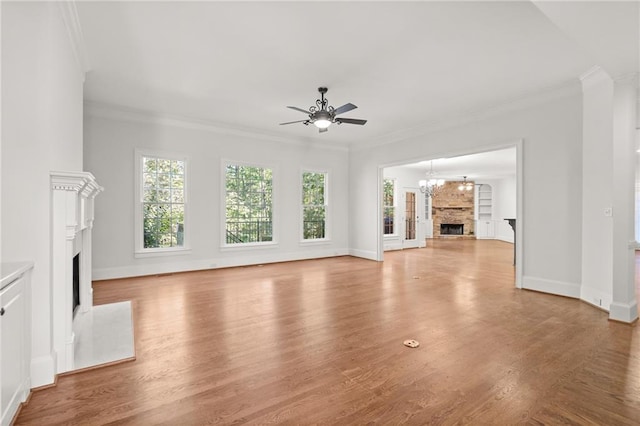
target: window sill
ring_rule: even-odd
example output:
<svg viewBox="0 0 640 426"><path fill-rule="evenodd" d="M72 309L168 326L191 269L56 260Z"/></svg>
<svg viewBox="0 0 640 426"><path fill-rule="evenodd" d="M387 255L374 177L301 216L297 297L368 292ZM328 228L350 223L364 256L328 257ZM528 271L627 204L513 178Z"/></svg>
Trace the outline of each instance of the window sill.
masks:
<svg viewBox="0 0 640 426"><path fill-rule="evenodd" d="M299 241L299 245L303 246L310 245L327 245L332 243L332 240L328 238L324 238L322 239L313 239L303 240Z"/></svg>
<svg viewBox="0 0 640 426"><path fill-rule="evenodd" d="M186 255L191 254L191 248L161 248L159 249L152 249L138 250L134 252L134 257L137 258L160 257L169 256Z"/></svg>
<svg viewBox="0 0 640 426"><path fill-rule="evenodd" d="M249 250L262 249L277 248L279 244L275 241L273 242L246 243L230 244L225 244L221 245L220 250L223 251Z"/></svg>

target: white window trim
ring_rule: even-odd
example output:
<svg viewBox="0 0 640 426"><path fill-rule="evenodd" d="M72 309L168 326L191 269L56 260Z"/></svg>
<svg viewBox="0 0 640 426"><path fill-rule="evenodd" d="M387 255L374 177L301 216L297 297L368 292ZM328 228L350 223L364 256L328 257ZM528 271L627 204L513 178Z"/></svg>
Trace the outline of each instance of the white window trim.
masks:
<svg viewBox="0 0 640 426"><path fill-rule="evenodd" d="M298 198L300 204L299 217L299 225L300 245L318 245L331 243L331 221L330 184L330 170L324 169L302 168L300 172L300 176ZM325 175L325 189L324 193L325 197L325 237L317 239L304 239L304 205L302 204L303 194L303 174L306 173L321 173Z"/></svg>
<svg viewBox="0 0 640 426"><path fill-rule="evenodd" d="M180 153L160 151L149 149L135 149L135 171L134 228L135 235L134 242L134 257L138 258L155 257L191 254L191 248L189 245L189 226L190 222L189 215L189 186L188 182L189 176L189 157ZM142 197L143 192L142 165L142 161L143 157L154 157L166 159L180 160L184 162L184 238L182 247L156 248L144 248L143 237L143 211L142 206L143 202Z"/></svg>
<svg viewBox="0 0 640 426"><path fill-rule="evenodd" d="M397 178L383 178L383 192L384 190L384 181L389 180L393 181L393 193L394 191L393 199L394 203L392 207L394 208L394 218L393 216L394 224L394 232L390 234L384 234L384 222L383 224L383 240L394 240L399 239L398 226L397 227L398 205L398 191ZM382 205L383 221L384 221L384 207L385 209L384 200L384 192L383 195L383 207Z"/></svg>
<svg viewBox="0 0 640 426"><path fill-rule="evenodd" d="M274 164L258 163L227 159L221 159L220 178L220 251L230 251L242 249L249 250L268 248L275 248L279 246L278 237L277 214L277 183L278 169ZM226 169L227 165L238 165L270 169L272 173L272 241L262 242L236 243L230 244L226 242Z"/></svg>

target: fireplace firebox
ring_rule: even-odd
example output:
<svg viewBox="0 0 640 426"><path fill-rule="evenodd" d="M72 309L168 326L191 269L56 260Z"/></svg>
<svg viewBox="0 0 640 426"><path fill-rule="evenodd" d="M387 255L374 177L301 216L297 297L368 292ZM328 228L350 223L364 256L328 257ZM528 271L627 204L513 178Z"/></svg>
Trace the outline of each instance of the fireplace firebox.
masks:
<svg viewBox="0 0 640 426"><path fill-rule="evenodd" d="M464 235L464 224L446 224L444 223L440 225L440 234L443 235Z"/></svg>
<svg viewBox="0 0 640 426"><path fill-rule="evenodd" d="M73 290L73 294L72 315L75 316L77 309L80 304L80 252L73 257L73 276L72 280Z"/></svg>

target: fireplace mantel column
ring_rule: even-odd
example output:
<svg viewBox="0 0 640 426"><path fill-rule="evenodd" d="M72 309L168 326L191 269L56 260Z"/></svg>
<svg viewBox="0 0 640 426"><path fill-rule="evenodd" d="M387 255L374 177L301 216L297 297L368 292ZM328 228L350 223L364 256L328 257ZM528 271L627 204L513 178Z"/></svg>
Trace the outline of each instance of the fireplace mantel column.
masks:
<svg viewBox="0 0 640 426"><path fill-rule="evenodd" d="M51 172L52 206L52 243L51 250L52 308L53 346L57 359L57 373L73 370L75 337L73 330L73 269L72 260L75 254L81 251L80 280L80 303L79 312L86 312L92 308L91 275L91 232L94 216L93 204L96 195L103 190L90 172Z"/></svg>

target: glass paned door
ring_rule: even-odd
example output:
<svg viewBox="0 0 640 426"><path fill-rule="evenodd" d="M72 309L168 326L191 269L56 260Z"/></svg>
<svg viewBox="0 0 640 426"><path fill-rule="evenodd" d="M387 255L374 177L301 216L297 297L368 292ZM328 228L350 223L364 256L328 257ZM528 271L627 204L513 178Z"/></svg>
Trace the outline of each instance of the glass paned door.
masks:
<svg viewBox="0 0 640 426"><path fill-rule="evenodd" d="M407 191L405 195L405 240L416 240L416 225L417 221L416 206L416 193Z"/></svg>

